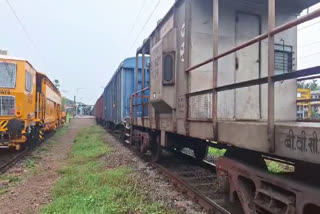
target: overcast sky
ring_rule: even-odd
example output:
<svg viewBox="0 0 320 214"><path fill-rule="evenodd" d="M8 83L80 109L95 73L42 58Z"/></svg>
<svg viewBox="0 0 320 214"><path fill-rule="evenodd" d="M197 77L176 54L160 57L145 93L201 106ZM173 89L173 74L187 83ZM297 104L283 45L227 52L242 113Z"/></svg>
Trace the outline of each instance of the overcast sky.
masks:
<svg viewBox="0 0 320 214"><path fill-rule="evenodd" d="M298 65L299 69L302 69L315 66L319 66L320 64L320 18L318 18L311 21L307 22L303 24L298 27ZM320 4L317 4L309 9L309 13L316 9L320 8ZM307 11L303 11L302 15L306 15Z"/></svg>
<svg viewBox="0 0 320 214"><path fill-rule="evenodd" d="M155 27L158 20L163 17L175 0L161 0L154 14L139 37L137 38L145 22L157 4L159 0L56 0L52 1L38 0L9 0L17 15L25 27L32 41L27 37L8 5L6 0L0 0L0 49L8 50L10 55L25 58L33 64L36 69L47 74L52 79L60 79L62 94L72 99L78 88L85 88L78 90L80 101L90 104L94 104L121 61L126 57L133 56L137 48ZM302 58L297 65L301 68L320 64L320 28L319 19L299 27L299 43L298 58Z"/></svg>
<svg viewBox="0 0 320 214"><path fill-rule="evenodd" d="M157 4L158 0L57 0L50 1L42 0L9 0L33 41L34 45L29 40L5 0L0 0L0 49L8 50L10 55L25 58L38 70L45 73L52 79L59 79L61 83L61 90L64 95L72 99L78 88L86 88L79 91L79 98L83 103L94 104L121 61L126 57L133 56L137 48L155 27L158 20L163 17L175 0L161 0L154 14L148 23L135 44L133 44L148 18ZM138 18L139 11L143 11Z"/></svg>

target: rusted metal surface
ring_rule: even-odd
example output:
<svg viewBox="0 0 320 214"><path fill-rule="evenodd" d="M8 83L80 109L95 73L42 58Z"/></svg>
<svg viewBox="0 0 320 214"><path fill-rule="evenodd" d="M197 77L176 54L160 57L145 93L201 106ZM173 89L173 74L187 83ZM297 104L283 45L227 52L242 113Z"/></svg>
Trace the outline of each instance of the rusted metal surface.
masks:
<svg viewBox="0 0 320 214"><path fill-rule="evenodd" d="M218 104L217 93L216 89L218 82L218 61L217 59L213 61L213 88L214 88L212 92L212 119L213 127L214 139L218 141L218 132L217 128L218 128L217 122L218 118ZM213 0L213 36L214 34L213 41L213 54L214 60L216 57L219 53L218 46L219 48L219 0Z"/></svg>
<svg viewBox="0 0 320 214"><path fill-rule="evenodd" d="M94 115L98 123L101 123L102 122L104 118L103 118L104 102L104 98L102 94L101 96L97 101L94 107L95 111L94 109Z"/></svg>
<svg viewBox="0 0 320 214"><path fill-rule="evenodd" d="M134 95L136 95L146 91L150 89L149 87L145 87L147 88L143 88L143 89L138 91L133 94Z"/></svg>
<svg viewBox="0 0 320 214"><path fill-rule="evenodd" d="M219 176L225 176L229 184L229 197L234 200L235 192L238 197L246 214L253 213L263 213L280 214L284 213L289 214L298 214L319 213L320 209L319 187L312 186L296 179L294 179L294 174L289 173L281 175L274 175L265 170L250 166L237 161L226 158L220 158L217 162L217 172ZM308 211L308 206L312 206L314 208Z"/></svg>
<svg viewBox="0 0 320 214"><path fill-rule="evenodd" d="M191 18L189 18L191 14L191 0L186 0L185 3L185 23L186 27L185 34L185 57L184 70L186 70L190 65L190 54L191 34ZM189 98L187 95L185 98L185 105L184 123L186 136L189 136L190 134L190 125L188 120L190 109L189 102ZM190 79L190 74L188 73L186 73L186 82L187 80L186 87L186 94L189 93L190 93L190 83L189 85Z"/></svg>
<svg viewBox="0 0 320 214"><path fill-rule="evenodd" d="M148 132L144 132L136 130L134 130L132 136L133 134L133 140L136 145L137 148L140 153L143 154L147 152L150 148L151 145L150 144L151 141L149 140L151 139L149 134Z"/></svg>
<svg viewBox="0 0 320 214"><path fill-rule="evenodd" d="M268 140L270 144L269 147L269 152L273 153L275 150L275 96L275 83L273 79L272 80L272 76L274 76L275 60L274 55L275 57L274 49L275 39L273 34L271 34L272 30L275 28L276 24L275 13L276 13L275 2L277 0L269 0L268 9L268 63Z"/></svg>
<svg viewBox="0 0 320 214"><path fill-rule="evenodd" d="M268 32L245 42L249 38L253 37L253 33L236 41L236 47L229 50L234 45L233 41L238 31L234 31L233 26L224 28L227 12L233 13L235 8L229 9L225 2L221 2L221 8L226 10L220 11L221 21L224 25L220 28L221 34L219 44L224 52L219 54L217 44L219 32L213 33L219 28L217 23L203 22L209 17L217 21L219 14L218 7L213 7L214 11L211 10L211 5L206 0L203 4L196 1L185 0L185 10L186 14L185 33L177 28L177 23L172 24L171 15L178 16L174 11L162 22L162 26L158 26L158 31L150 37L151 61L151 75L160 75L157 81L153 80L150 106L155 110L154 118L151 122L153 128L166 132L203 139L218 140L219 143L236 146L247 149L265 153L274 153L273 155L285 154L284 158L290 158L294 157L298 160L306 156L291 152L285 153L285 137L289 133L278 133L278 138L275 142L275 117L278 121L296 121L296 106L291 104L296 103L296 85L294 81L286 81L275 88L275 83L284 80L290 80L309 75L320 74L320 67L278 75L274 75L274 43L279 41L273 38L275 34L283 31L320 15L317 11L275 28L275 0L270 1L269 27ZM192 65L200 62L213 53L214 57L210 60L219 61L220 77L216 76L217 64L198 70L194 73L184 72L183 76L170 92L163 89L169 87L158 84L163 71L162 60L156 61L155 59L161 59L162 54L175 48L176 54L176 59L179 59L180 47L186 47L190 45L183 54L184 66L186 71ZM229 69L228 65L233 64L232 56L224 62L222 58L232 53L237 52L251 45L260 42L264 39L269 39L269 48L263 47L262 55L256 63L263 61L263 73L258 77L267 75L267 70L269 66L269 72L267 77L255 79L254 75L248 75L244 78L236 79L237 73L236 65L230 67L235 77L227 76L221 71ZM231 90L244 88L267 83L269 92L265 90L261 93L237 94L238 90L232 96L232 92L228 94L219 96L219 107L216 93ZM263 24L261 31L267 30L265 24L267 20L267 10L260 13L257 9L260 20ZM184 35L186 46L174 43L173 37L180 33ZM289 45L296 46L295 29L288 33ZM288 93L286 99L279 100L279 96L275 101L275 90L281 95ZM293 20L291 12L282 14L285 20ZM143 125L143 118L136 119L136 125ZM320 158L313 156L308 159L319 163ZM277 129L286 131L288 126L284 125L285 129L277 125ZM253 12L253 5L246 13ZM255 69L260 66L251 66L249 70ZM232 130L237 133L231 135L228 130ZM240 108L236 103L240 100L245 100L240 102ZM304 126L309 132L311 127ZM139 94L133 98L137 101ZM249 104L244 106L247 98ZM250 117L252 108L254 116ZM227 35L231 38L226 38L221 35ZM132 106L137 109L137 103ZM211 30L212 24L216 26ZM264 62L269 58L269 63ZM294 137L299 137L297 132ZM259 9L260 5L254 5ZM217 83L217 79L223 80ZM243 106L241 112L237 112ZM277 140L277 148L274 147ZM219 131L221 126L224 130ZM231 31L231 35L226 32ZM156 64L160 66L154 68ZM280 18L276 20L281 22ZM229 23L233 25L234 21ZM203 91L196 90L207 89ZM203 94L207 96L198 96ZM217 135L221 133L222 137Z"/></svg>

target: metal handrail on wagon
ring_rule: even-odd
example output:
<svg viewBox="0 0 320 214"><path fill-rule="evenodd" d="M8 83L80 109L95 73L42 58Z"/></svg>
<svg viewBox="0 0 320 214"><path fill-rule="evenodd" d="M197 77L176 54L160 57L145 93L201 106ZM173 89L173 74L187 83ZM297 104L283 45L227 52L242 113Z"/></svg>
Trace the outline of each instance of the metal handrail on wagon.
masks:
<svg viewBox="0 0 320 214"><path fill-rule="evenodd" d="M136 122L138 117L137 113L138 111L138 107L141 106L143 107L142 110L142 118L144 118L144 110L144 106L148 104L148 102L144 102L144 99L148 99L151 97L147 95L144 95L144 91L145 92L151 89L148 87L146 87L141 90L134 93L130 95L130 114L132 119L133 117L133 122L137 123ZM142 99L140 105L138 102L136 99L137 99L140 98ZM135 112L133 115L133 111ZM142 95L139 95L140 94Z"/></svg>
<svg viewBox="0 0 320 214"><path fill-rule="evenodd" d="M274 75L274 36L279 33L316 18L320 17L320 8L310 13L278 27L275 26L275 11L276 7L275 0L268 0L268 32L260 35L259 36L232 49L219 54L218 52L219 32L219 0L213 0L213 57L203 62L189 68L184 72L188 73L196 69L212 62L213 62L213 88L207 90L199 91L187 94L187 100L192 96L196 96L202 94L212 93L212 101L213 105L212 110L212 121L213 125L214 139L218 141L217 122L218 118L217 117L217 93L223 91L246 87L263 84L268 84L268 139L270 143L269 152L275 152L275 136L274 113L274 86L275 82L280 81L313 75L320 74L320 67L316 67L312 68L280 75ZM226 56L256 43L260 42L265 39L268 39L268 76L266 77L232 84L219 87L217 83L218 75L218 60ZM186 111L189 111L188 107Z"/></svg>

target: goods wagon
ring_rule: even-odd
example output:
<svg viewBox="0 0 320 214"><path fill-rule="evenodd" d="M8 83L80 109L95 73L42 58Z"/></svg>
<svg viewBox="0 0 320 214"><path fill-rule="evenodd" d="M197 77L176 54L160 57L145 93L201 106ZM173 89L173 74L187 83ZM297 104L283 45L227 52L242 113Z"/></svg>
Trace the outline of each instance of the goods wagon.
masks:
<svg viewBox="0 0 320 214"><path fill-rule="evenodd" d="M209 146L227 149L225 156L217 159L218 181L230 197L226 200L226 204L240 203L244 213L320 213L320 196L319 182L320 154L319 145L320 125L316 123L300 123L296 121L297 87L297 78L320 73L320 66L297 71L297 25L320 16L320 8L301 17L297 17L303 10L319 2L314 0L177 0L172 8L158 24L156 28L137 51L137 56L144 58L150 55L150 88L146 85L133 92L131 105L132 113L126 129L126 142L140 147L140 152L145 153L150 149L153 161L159 161L163 147L178 150L185 147L191 148L196 158L202 159L206 156ZM282 177L269 174L265 161L266 158L293 165L295 172ZM147 96L148 115L144 114L145 98ZM310 183L314 184L316 188L310 188ZM149 77L142 75L142 79L149 79Z"/></svg>
<svg viewBox="0 0 320 214"><path fill-rule="evenodd" d="M96 119L97 123L103 125L103 114L104 110L103 112L104 104L104 97L102 94L99 99L97 101L94 107L94 115Z"/></svg>
<svg viewBox="0 0 320 214"><path fill-rule="evenodd" d="M62 124L61 116L61 95L58 90L45 74L37 72L27 60L4 56L0 56L0 148L14 148L17 150L29 143L38 141L42 139L44 132L54 130Z"/></svg>
<svg viewBox="0 0 320 214"><path fill-rule="evenodd" d="M141 73L142 63L142 58L138 58L138 66L136 66L136 58L128 58L123 61L120 65L115 73L106 87L104 91L104 121L106 126L110 128L115 128L118 126L123 126L123 122L130 116L130 95L136 90L140 90L142 86L142 77ZM146 76L145 81L145 85L149 85L149 73L147 68L145 74ZM148 67L149 60L146 56L145 65L144 67ZM140 107L137 112L140 116L141 114L142 108ZM145 114L148 114L147 110L145 110ZM139 98L139 102L141 102L141 98Z"/></svg>

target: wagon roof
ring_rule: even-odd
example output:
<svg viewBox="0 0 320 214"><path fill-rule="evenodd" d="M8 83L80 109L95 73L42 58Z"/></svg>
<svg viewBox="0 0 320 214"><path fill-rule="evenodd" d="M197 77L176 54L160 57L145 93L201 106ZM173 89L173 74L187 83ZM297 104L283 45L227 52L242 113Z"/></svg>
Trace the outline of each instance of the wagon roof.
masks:
<svg viewBox="0 0 320 214"><path fill-rule="evenodd" d="M0 59L10 60L21 61L28 63L35 71L36 71L37 75L43 76L42 77L47 79L50 83L56 92L60 94L61 96L60 92L48 77L46 74L40 72L35 69L29 61L23 58L21 58L13 56L4 55L0 55Z"/></svg>
<svg viewBox="0 0 320 214"><path fill-rule="evenodd" d="M36 75L40 75L43 79L44 78L49 82L51 87L61 96L61 94L59 90L48 77L46 74L42 73L37 71L36 73L38 74Z"/></svg>
<svg viewBox="0 0 320 214"><path fill-rule="evenodd" d="M121 71L122 68L134 68L135 70L135 63L136 58L134 57L129 57L131 58L127 58L122 61L113 75L109 81L105 88L107 88L110 84L114 78L117 74L117 73ZM142 58L143 57L139 57L139 69L141 69L142 66L140 64L141 64L140 62ZM148 57L145 58L148 59Z"/></svg>
<svg viewBox="0 0 320 214"><path fill-rule="evenodd" d="M276 0L277 6L278 7L284 7L287 9L294 9L297 11L301 12L305 9L314 5L320 2L320 0ZM152 32L149 37L148 37L143 41L142 46L137 49L136 53L140 53L142 52L142 48L148 43L149 43L150 39L153 35L166 21L174 11L175 8L183 2L186 0L175 0L175 2L173 5L163 18L159 20L156 27ZM244 0L244 2L252 2L258 5L266 5L268 4L268 0ZM235 1L233 0L219 0L222 1Z"/></svg>
<svg viewBox="0 0 320 214"><path fill-rule="evenodd" d="M29 61L23 58L21 58L13 56L4 55L0 55L0 59L8 60L21 61L28 63L32 68L36 71L36 70Z"/></svg>

